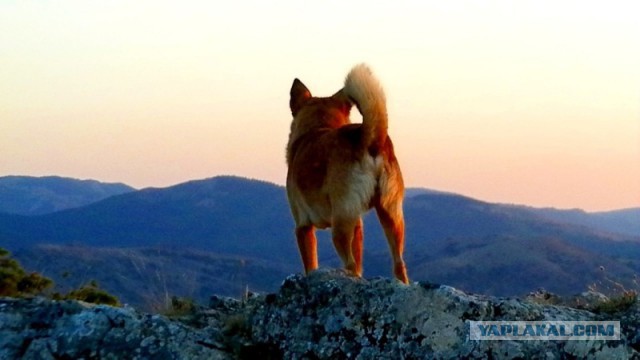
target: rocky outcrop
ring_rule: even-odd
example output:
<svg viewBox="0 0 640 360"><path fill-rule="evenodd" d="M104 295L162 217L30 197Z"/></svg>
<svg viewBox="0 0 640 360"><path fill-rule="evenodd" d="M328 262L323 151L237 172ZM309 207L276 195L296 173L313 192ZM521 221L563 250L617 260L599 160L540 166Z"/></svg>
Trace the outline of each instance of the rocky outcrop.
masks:
<svg viewBox="0 0 640 360"><path fill-rule="evenodd" d="M75 301L52 301L39 298L33 299L13 299L5 298L0 300L0 359L192 359L196 358L209 359L226 359L229 355L206 345L208 334L180 323L158 315L142 314L131 308L120 308L103 305L92 305Z"/></svg>
<svg viewBox="0 0 640 360"><path fill-rule="evenodd" d="M210 306L173 320L157 315L141 314L132 309L89 305L68 301L58 302L40 299L24 300L0 299L0 358L46 359L51 358L192 358L213 359L236 358L361 359L384 358L392 359L459 358L491 359L498 358L640 358L640 307L637 302L623 312L611 315L597 315L589 311L510 298L498 298L467 294L447 286L423 283L416 283L406 286L390 279L355 279L337 271L320 270L307 277L297 275L286 278L277 294L251 295L241 300L213 296ZM621 320L621 341L469 341L467 320L606 320Z"/></svg>
<svg viewBox="0 0 640 360"><path fill-rule="evenodd" d="M518 320L525 321L548 320L594 320L599 318L591 312L558 306L541 305L516 299L495 298L466 294L448 286L419 283L406 286L390 279L360 280L336 275L331 272L316 272L307 279L292 277L285 280L278 294L268 296L250 313L251 342L277 348L285 358L302 357L371 359L376 358L422 359L427 358L513 358L586 357L593 354L603 358L627 358L637 353L640 343L638 308L636 303L633 315L623 320L622 331L625 340L605 342L565 341L468 341L468 320Z"/></svg>

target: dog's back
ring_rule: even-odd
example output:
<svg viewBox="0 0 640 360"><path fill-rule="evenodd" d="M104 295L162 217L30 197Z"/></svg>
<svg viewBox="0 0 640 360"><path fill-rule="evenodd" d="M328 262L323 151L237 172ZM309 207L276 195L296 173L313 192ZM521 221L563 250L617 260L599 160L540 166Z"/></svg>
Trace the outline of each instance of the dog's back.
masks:
<svg viewBox="0 0 640 360"><path fill-rule="evenodd" d="M382 88L366 66L358 65L346 77L344 88L332 96L325 98L312 97L308 89L298 80L294 81L291 91L290 107L294 118L287 148L287 160L289 167L287 179L287 193L296 224L298 241L307 273L317 267L317 258L315 254L315 237L311 238L314 227L323 228L332 227L334 245L349 270L361 276L362 229L360 216L369 209L375 207L388 238L392 247L396 277L406 282L406 274L401 256L404 236L402 213L403 181L398 163L393 151L393 146L387 132L387 117L385 97ZM363 124L350 124L349 113L353 102L363 115Z"/></svg>

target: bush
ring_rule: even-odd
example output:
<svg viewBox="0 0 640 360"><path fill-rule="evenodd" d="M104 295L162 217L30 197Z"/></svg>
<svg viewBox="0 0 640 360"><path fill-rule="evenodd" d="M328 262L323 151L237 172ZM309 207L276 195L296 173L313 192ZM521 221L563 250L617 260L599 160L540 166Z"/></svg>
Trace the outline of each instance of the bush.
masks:
<svg viewBox="0 0 640 360"><path fill-rule="evenodd" d="M192 315L196 312L197 306L193 299L186 298L174 296L172 295L170 303L167 308L160 313L168 317L182 317Z"/></svg>
<svg viewBox="0 0 640 360"><path fill-rule="evenodd" d="M27 273L22 267L17 260L10 257L10 252L4 249L0 248L0 296L5 296L18 297L41 294L47 289L53 286L53 281L35 272Z"/></svg>
<svg viewBox="0 0 640 360"><path fill-rule="evenodd" d="M634 291L625 291L623 294L613 297L607 300L596 305L593 311L597 313L601 313L612 314L620 312L623 312L627 310L637 302L638 294Z"/></svg>
<svg viewBox="0 0 640 360"><path fill-rule="evenodd" d="M620 279L610 278L607 274L605 266L600 266L599 269L602 275L602 279L588 286L590 291L598 292L598 287L602 288L601 293L607 293L608 297L609 298L594 305L591 310L597 313L601 313L612 314L625 311L632 307L636 302L638 298L638 293L637 289L627 289ZM631 282L637 287L638 286L636 274Z"/></svg>
<svg viewBox="0 0 640 360"><path fill-rule="evenodd" d="M78 300L90 303L99 304L104 304L114 306L121 306L119 299L115 296L110 294L104 290L100 288L96 281L91 281L91 282L77 289L70 291L68 294L61 297L62 299L73 300Z"/></svg>
<svg viewBox="0 0 640 360"><path fill-rule="evenodd" d="M0 296L17 297L21 297L35 295L45 295L44 291L54 286L54 281L35 272L27 273L22 267L17 260L11 258L10 252L0 247ZM48 295L52 298L58 300L79 300L96 304L105 304L113 306L120 306L119 300L114 296L99 287L97 282L93 281L64 295L56 293Z"/></svg>

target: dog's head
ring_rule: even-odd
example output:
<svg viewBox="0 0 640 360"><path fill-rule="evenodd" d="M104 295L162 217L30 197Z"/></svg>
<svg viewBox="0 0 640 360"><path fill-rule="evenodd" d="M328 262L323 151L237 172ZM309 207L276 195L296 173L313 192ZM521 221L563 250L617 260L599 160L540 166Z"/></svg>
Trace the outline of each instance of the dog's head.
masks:
<svg viewBox="0 0 640 360"><path fill-rule="evenodd" d="M294 118L292 126L292 130L296 127L301 127L306 128L319 126L338 127L343 125L349 123L349 114L353 104L344 93L342 89L330 97L313 97L310 91L297 77L293 82L290 92L290 108Z"/></svg>

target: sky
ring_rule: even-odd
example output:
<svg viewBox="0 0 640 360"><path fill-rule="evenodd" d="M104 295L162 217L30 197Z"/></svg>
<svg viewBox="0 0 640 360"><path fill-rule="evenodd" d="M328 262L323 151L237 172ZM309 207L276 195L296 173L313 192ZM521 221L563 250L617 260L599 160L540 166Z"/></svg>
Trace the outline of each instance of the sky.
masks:
<svg viewBox="0 0 640 360"><path fill-rule="evenodd" d="M299 77L316 96L329 96L341 88L345 75L355 63L367 62L383 85L387 96L390 130L407 186L455 192L486 201L600 211L640 206L640 21L639 1L226 1L1 1L0 6L0 175L55 175L112 182L123 182L137 188L160 187L220 175L237 175L284 184L286 176L285 150L291 118L288 95L293 79ZM361 120L354 108L352 121Z"/></svg>

